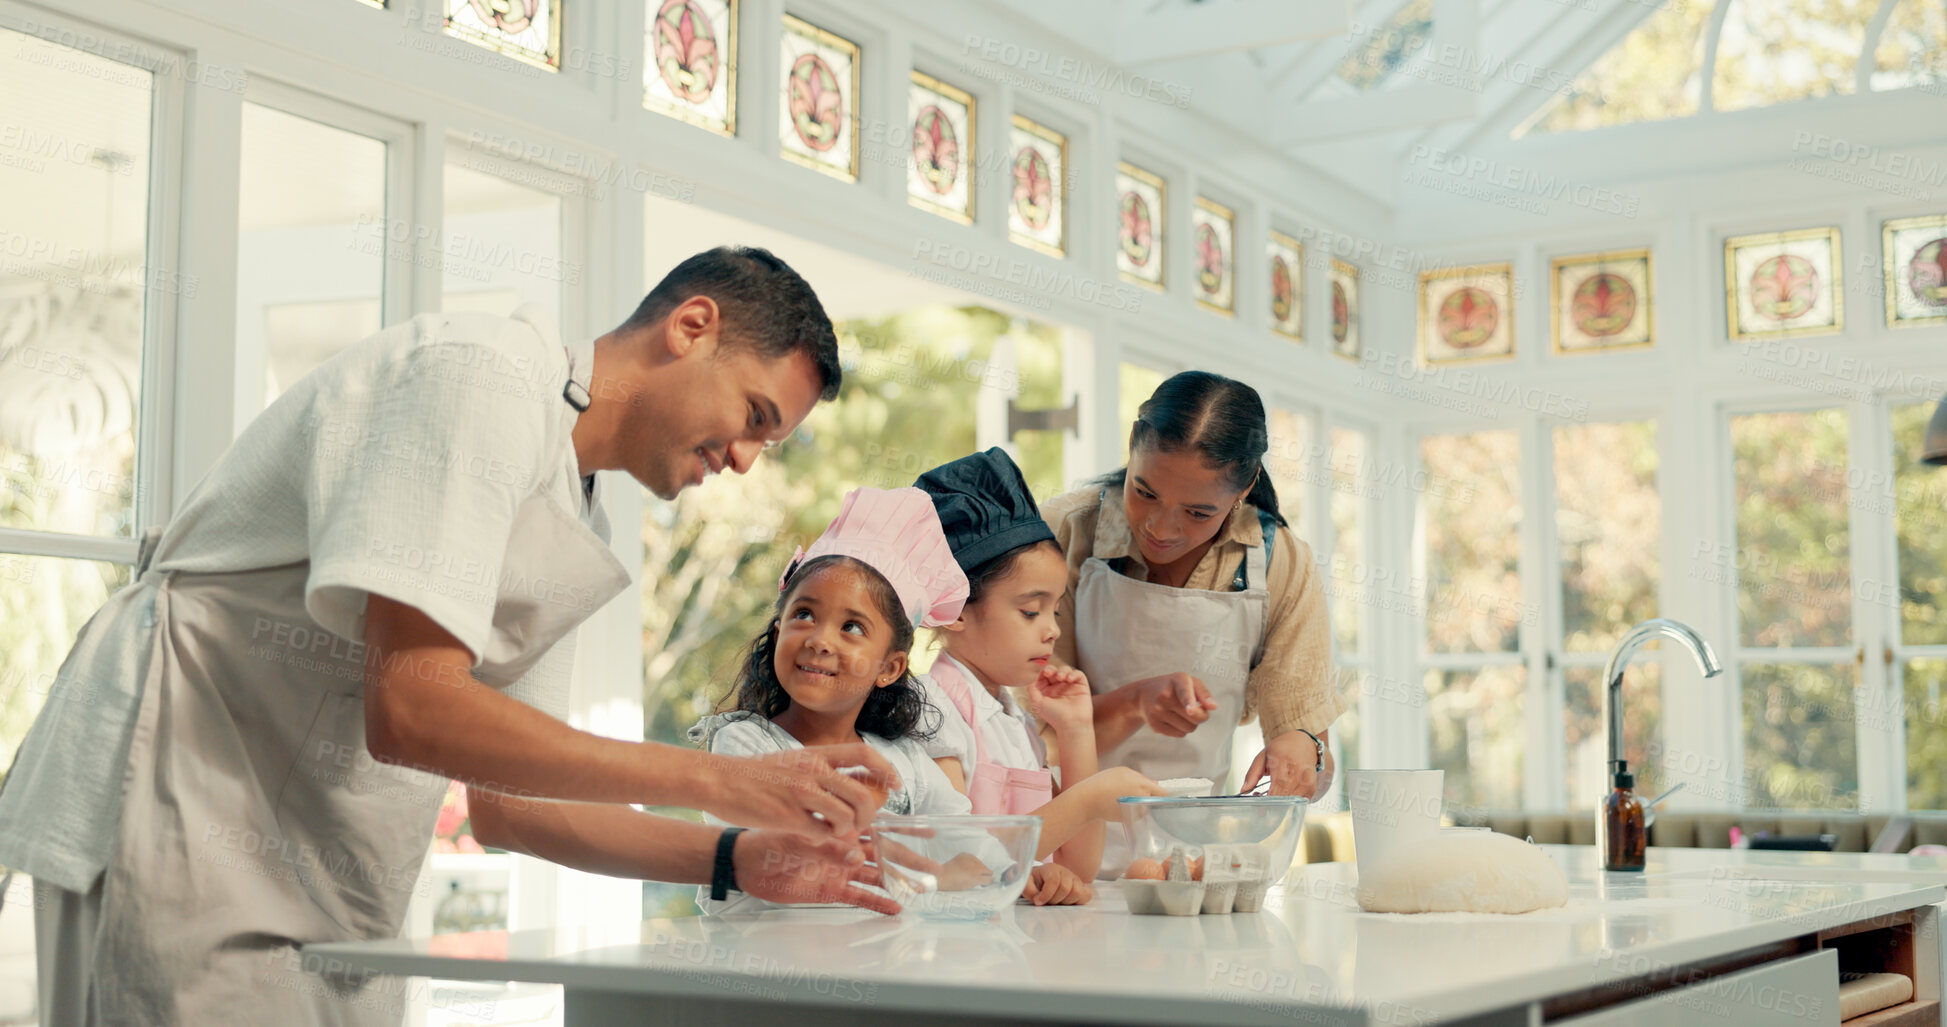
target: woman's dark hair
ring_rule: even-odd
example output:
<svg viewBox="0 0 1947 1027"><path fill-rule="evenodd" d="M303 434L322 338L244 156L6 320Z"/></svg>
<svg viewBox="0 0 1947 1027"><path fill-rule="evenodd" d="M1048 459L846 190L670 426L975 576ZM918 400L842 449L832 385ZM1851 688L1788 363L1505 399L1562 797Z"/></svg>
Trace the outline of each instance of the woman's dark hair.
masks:
<svg viewBox="0 0 1947 1027"><path fill-rule="evenodd" d="M1257 390L1241 382L1206 371L1186 371L1166 379L1140 407L1130 435L1130 450L1148 449L1164 452L1196 451L1208 466L1226 471L1225 481L1238 490L1250 485L1247 501L1285 526L1271 478L1262 461L1270 443L1265 409ZM1100 479L1104 484L1123 486L1127 476L1126 466Z"/></svg>
<svg viewBox="0 0 1947 1027"><path fill-rule="evenodd" d="M1010 574L1021 557L1028 552L1040 546L1052 547L1057 553L1061 552L1059 544L1052 539L1042 539L1035 542L1013 548L967 571L969 590L966 606L971 606L979 602L990 587Z"/></svg>
<svg viewBox="0 0 1947 1027"><path fill-rule="evenodd" d="M874 568L852 557L826 554L804 562L790 569L770 620L763 632L745 649L732 707L771 720L790 707L790 698L775 673L775 656L781 615L798 588L826 569L844 566L860 570L880 614L892 627L893 637L887 653L911 651L915 632L892 585ZM937 726L937 713L927 704L909 666L894 683L871 690L854 723L857 730L890 739L912 736L929 738Z"/></svg>

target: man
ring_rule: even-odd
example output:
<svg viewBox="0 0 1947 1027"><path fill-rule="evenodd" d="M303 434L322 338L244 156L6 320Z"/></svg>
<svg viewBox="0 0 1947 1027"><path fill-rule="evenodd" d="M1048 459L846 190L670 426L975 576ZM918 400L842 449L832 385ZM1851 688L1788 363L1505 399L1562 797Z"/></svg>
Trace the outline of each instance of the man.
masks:
<svg viewBox="0 0 1947 1027"><path fill-rule="evenodd" d="M862 745L745 761L591 735L564 724L575 627L630 583L608 547L593 472L623 469L664 499L723 470L743 473L840 386L834 329L808 284L765 250L717 248L679 264L617 330L567 349L536 316L426 315L354 345L297 384L238 438L159 537L145 539L136 582L110 599L82 632L0 792L0 862L33 874L44 1024L397 1023L402 1006L370 983L309 977L295 955L303 943L397 936L449 777L466 782L477 840L596 873L694 883L721 882L720 855L743 892L790 901L846 901L886 911L896 907L857 888L870 879L855 841L873 806L867 785L836 770L853 766L890 781L892 767ZM768 829L741 835L635 812L628 803L691 807Z"/></svg>

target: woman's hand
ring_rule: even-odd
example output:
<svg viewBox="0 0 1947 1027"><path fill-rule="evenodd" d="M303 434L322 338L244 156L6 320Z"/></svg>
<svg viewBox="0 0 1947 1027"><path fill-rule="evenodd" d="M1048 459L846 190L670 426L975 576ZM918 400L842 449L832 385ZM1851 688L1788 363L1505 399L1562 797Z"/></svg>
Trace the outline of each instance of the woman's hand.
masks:
<svg viewBox="0 0 1947 1027"><path fill-rule="evenodd" d="M1156 733L1170 737L1185 737L1205 722L1218 705L1203 682L1187 673L1179 672L1134 682L1126 687L1138 690L1138 703L1141 718Z"/></svg>
<svg viewBox="0 0 1947 1027"><path fill-rule="evenodd" d="M739 890L756 897L779 903L846 903L888 915L897 915L902 908L888 897L864 890L860 885L880 885L882 880L879 868L866 862L857 840L812 839L793 832L764 830L743 833L734 840L732 857Z"/></svg>
<svg viewBox="0 0 1947 1027"><path fill-rule="evenodd" d="M1090 903L1093 897L1093 887L1068 868L1056 863L1044 863L1035 866L1021 897L1037 906L1054 905L1078 905Z"/></svg>
<svg viewBox="0 0 1947 1027"><path fill-rule="evenodd" d="M1319 757L1318 745L1305 732L1293 730L1273 738L1253 760L1243 782L1243 791L1249 791L1267 775L1271 778L1270 794L1302 796L1315 801L1329 789L1335 774L1335 763L1328 743L1324 751L1322 771L1318 769ZM1326 741L1326 735L1320 734L1320 742Z"/></svg>
<svg viewBox="0 0 1947 1027"><path fill-rule="evenodd" d="M877 814L885 792L900 787L896 771L884 757L863 743L848 745L804 748L746 758L722 757L714 781L705 781L709 801L698 807L734 825L792 831L817 838L856 839ZM845 767L865 768L863 772L843 773Z"/></svg>
<svg viewBox="0 0 1947 1027"><path fill-rule="evenodd" d="M1093 728L1093 699L1087 679L1080 670L1049 665L1044 667L1037 679L1028 691L1029 707L1034 716L1051 727L1058 735L1067 736L1084 727Z"/></svg>

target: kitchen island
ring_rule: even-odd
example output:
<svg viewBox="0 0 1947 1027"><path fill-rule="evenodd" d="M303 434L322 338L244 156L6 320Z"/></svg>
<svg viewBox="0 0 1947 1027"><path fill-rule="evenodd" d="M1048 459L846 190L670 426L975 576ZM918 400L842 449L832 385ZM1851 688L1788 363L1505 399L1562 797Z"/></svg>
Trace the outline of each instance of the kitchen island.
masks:
<svg viewBox="0 0 1947 1027"><path fill-rule="evenodd" d="M1089 907L1017 907L983 923L939 923L838 909L800 909L745 917L648 920L624 932L524 932L307 947L304 964L316 973L366 972L451 979L562 984L567 1024L649 1023L736 1024L938 1023L1343 1024L1655 1024L1837 1024L1839 969L1902 971L1914 981L1912 1000L1851 1024L1941 1024L1939 916L1947 893L1947 860L1882 855L1652 848L1644 873L1602 873L1589 846L1544 846L1570 879L1569 905L1523 916L1364 914L1351 897L1357 871L1348 863L1317 864L1295 870L1259 913L1187 918L1129 916L1114 885L1102 886Z"/></svg>

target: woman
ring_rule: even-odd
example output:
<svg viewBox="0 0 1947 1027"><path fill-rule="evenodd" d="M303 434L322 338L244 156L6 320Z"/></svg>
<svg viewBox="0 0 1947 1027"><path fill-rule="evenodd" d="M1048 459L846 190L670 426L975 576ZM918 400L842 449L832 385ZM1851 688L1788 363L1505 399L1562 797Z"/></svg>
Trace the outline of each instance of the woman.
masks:
<svg viewBox="0 0 1947 1027"><path fill-rule="evenodd" d="M1325 594L1310 547L1288 531L1262 460L1269 440L1264 408L1255 389L1212 373L1191 371L1170 378L1142 405L1131 432L1129 465L1091 485L1044 504L1044 514L1063 548L1071 576L1061 612L1068 626L1055 647L1057 658L1084 671L1094 691L1096 736L1103 767L1126 765L1157 779L1203 776L1225 789L1233 729L1255 716L1262 722L1266 745L1253 761L1244 789L1269 777L1271 793L1318 797L1328 788L1334 771L1326 731L1345 707L1333 684Z"/></svg>

